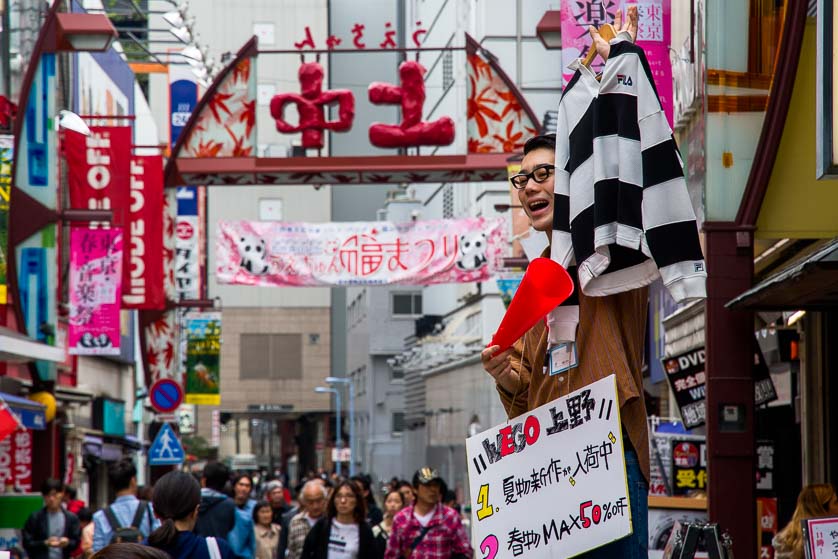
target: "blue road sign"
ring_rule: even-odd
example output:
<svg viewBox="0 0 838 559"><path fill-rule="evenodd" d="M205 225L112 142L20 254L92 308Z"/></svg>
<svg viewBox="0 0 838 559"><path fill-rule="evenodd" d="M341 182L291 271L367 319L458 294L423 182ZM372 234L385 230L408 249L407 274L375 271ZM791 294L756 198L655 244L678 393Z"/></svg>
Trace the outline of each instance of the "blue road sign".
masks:
<svg viewBox="0 0 838 559"><path fill-rule="evenodd" d="M171 379L166 378L159 380L153 384L149 392L149 396L152 407L157 411L161 413L169 413L173 412L181 405L183 398L183 390L179 383Z"/></svg>
<svg viewBox="0 0 838 559"><path fill-rule="evenodd" d="M153 466L168 465L178 465L184 462L185 454L182 445L169 424L165 422L154 440L148 452L149 465Z"/></svg>

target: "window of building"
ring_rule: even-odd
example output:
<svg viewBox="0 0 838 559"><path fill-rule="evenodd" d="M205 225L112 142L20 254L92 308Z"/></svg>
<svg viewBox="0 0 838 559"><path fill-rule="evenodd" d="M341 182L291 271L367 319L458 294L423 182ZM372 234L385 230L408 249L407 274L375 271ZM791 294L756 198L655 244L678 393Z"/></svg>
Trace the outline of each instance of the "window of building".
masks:
<svg viewBox="0 0 838 559"><path fill-rule="evenodd" d="M392 434L400 434L404 431L405 423L405 412L394 412L392 415Z"/></svg>
<svg viewBox="0 0 838 559"><path fill-rule="evenodd" d="M391 372L391 380L403 380L405 375L404 374L404 370L400 367L392 367L390 368Z"/></svg>
<svg viewBox="0 0 838 559"><path fill-rule="evenodd" d="M393 317L399 317L418 316L422 314L422 293L393 293L391 309Z"/></svg>
<svg viewBox="0 0 838 559"><path fill-rule="evenodd" d="M302 334L240 334L240 364L239 377L244 380L285 379L302 379Z"/></svg>

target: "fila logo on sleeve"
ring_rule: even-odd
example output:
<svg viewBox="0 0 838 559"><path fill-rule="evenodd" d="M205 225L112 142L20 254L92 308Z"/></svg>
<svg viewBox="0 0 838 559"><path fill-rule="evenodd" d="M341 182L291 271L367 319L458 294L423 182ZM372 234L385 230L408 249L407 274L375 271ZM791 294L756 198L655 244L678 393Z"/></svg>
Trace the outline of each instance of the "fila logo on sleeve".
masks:
<svg viewBox="0 0 838 559"><path fill-rule="evenodd" d="M630 76L623 74L617 74L616 79L617 77L617 83L626 86L631 86L633 85L633 81Z"/></svg>

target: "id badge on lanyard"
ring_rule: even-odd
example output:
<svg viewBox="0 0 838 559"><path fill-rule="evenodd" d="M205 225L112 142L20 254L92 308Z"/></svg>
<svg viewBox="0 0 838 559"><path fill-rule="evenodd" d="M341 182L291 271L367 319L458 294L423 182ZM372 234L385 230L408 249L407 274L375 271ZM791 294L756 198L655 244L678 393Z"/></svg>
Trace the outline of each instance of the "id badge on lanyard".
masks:
<svg viewBox="0 0 838 559"><path fill-rule="evenodd" d="M549 366L546 368L550 376L562 373L570 369L578 366L576 348L576 344L572 342L568 342L554 346L548 350Z"/></svg>

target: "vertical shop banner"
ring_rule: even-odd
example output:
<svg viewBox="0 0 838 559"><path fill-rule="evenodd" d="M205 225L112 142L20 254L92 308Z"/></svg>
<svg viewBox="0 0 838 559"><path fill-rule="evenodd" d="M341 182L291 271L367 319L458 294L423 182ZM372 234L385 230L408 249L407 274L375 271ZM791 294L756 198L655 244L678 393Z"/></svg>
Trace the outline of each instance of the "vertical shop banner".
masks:
<svg viewBox="0 0 838 559"><path fill-rule="evenodd" d="M200 229L198 188L194 186L177 187L177 215L175 228L176 234L175 275L177 299L200 299Z"/></svg>
<svg viewBox="0 0 838 559"><path fill-rule="evenodd" d="M69 353L77 355L120 355L120 304L122 273L122 231L118 229L94 229L72 228L70 238L71 253L69 286L70 292Z"/></svg>
<svg viewBox="0 0 838 559"><path fill-rule="evenodd" d="M188 314L185 321L185 327L187 340L186 349L186 363L185 402L189 404L220 405L220 357L221 313Z"/></svg>
<svg viewBox="0 0 838 559"><path fill-rule="evenodd" d="M561 24L563 81L566 86L574 74L568 67L574 60L585 57L591 47L592 41L588 30L589 26L599 27L606 23L612 23L616 14L619 9L626 9L628 5L636 4L638 8L638 33L636 41L645 51L661 103L671 128L673 123L673 95L672 72L669 51L671 40L671 24L670 20L671 0L561 0ZM590 67L596 72L601 72L604 64L601 58L596 57Z"/></svg>
<svg viewBox="0 0 838 559"><path fill-rule="evenodd" d="M773 545L773 541L779 529L778 522L778 502L776 498L766 497L757 497L757 515L758 519L757 532L757 538L759 549L758 557L761 559L774 559L775 555L775 551Z"/></svg>
<svg viewBox="0 0 838 559"><path fill-rule="evenodd" d="M673 496L685 496L695 491L706 492L708 480L707 473L706 445L703 441L685 440L672 440L672 476Z"/></svg>
<svg viewBox="0 0 838 559"><path fill-rule="evenodd" d="M485 556L500 559L513 557L562 559L575 556L630 534L632 530L616 379L614 374L518 417L467 439L468 469L474 515L472 522L473 542Z"/></svg>
<svg viewBox="0 0 838 559"><path fill-rule="evenodd" d="M146 363L151 383L163 378L170 378L182 382L182 372L176 359L177 335L177 317L175 309L163 313L159 316L145 328L145 339ZM163 205L163 254L162 259L164 296L169 300L175 300L174 260L175 248L175 227L176 195L173 189L164 190Z"/></svg>
<svg viewBox="0 0 838 559"><path fill-rule="evenodd" d="M125 229L127 235L124 260L122 302L123 308L136 309L163 309L165 305L163 251L164 221L163 164L161 155L148 155L146 156L132 156L130 162L130 201Z"/></svg>
<svg viewBox="0 0 838 559"><path fill-rule="evenodd" d="M671 128L673 127L673 85L672 68L670 56L671 34L671 0L627 0L624 5L636 4L638 8L638 31L636 43L643 48L648 60L650 68L661 104Z"/></svg>
<svg viewBox="0 0 838 559"><path fill-rule="evenodd" d="M198 87L196 78L187 65L169 64L170 134L170 146L174 146L197 104L198 100Z"/></svg>
<svg viewBox="0 0 838 559"><path fill-rule="evenodd" d="M757 464L757 469L756 478L757 482L756 487L758 494L765 496L772 496L775 494L774 473L775 442L772 440L758 440L756 448Z"/></svg>
<svg viewBox="0 0 838 559"><path fill-rule="evenodd" d="M8 222L11 182L11 178L14 144L14 137L10 135L0 135L0 305L7 304L7 258L6 251L8 247Z"/></svg>
<svg viewBox="0 0 838 559"><path fill-rule="evenodd" d="M63 145L68 171L69 194L70 206L75 209L112 210L113 216L110 227L124 227L130 195L130 173L132 137L131 128L126 126L91 126L91 136L86 136L70 131L65 131Z"/></svg>
<svg viewBox="0 0 838 559"><path fill-rule="evenodd" d="M28 429L20 429L0 442L0 487L5 488L12 487L17 492L32 492L32 431Z"/></svg>

